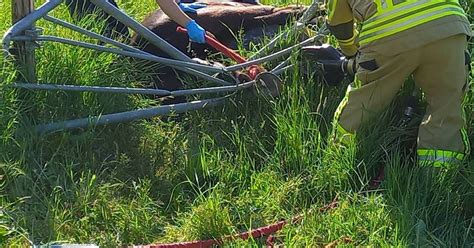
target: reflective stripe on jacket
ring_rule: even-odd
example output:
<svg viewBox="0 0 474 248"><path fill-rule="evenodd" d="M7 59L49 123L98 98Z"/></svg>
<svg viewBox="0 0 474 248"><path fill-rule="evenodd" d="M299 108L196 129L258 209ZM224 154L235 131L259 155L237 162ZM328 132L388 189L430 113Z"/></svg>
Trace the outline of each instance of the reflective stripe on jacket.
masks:
<svg viewBox="0 0 474 248"><path fill-rule="evenodd" d="M371 17L362 23L362 28L359 39L361 45L367 44L368 42L376 40L398 33L439 18L451 15L457 15L467 19L466 14L459 4L458 0L430 0L412 1L380 0L375 0L377 7L377 12Z"/></svg>
<svg viewBox="0 0 474 248"><path fill-rule="evenodd" d="M449 37L458 34L472 35L470 24L457 0L423 0L419 1L409 0L328 0L327 4L329 12L327 23L329 28L338 41L343 53L347 56L353 56L357 50L375 51L388 56L425 45L431 42ZM355 29L355 22L361 27L359 35Z"/></svg>

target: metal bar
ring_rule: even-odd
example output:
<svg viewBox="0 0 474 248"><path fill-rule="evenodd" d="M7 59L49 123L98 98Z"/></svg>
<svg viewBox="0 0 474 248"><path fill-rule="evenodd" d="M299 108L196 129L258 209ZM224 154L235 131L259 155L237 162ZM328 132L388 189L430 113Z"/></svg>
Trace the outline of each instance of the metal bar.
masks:
<svg viewBox="0 0 474 248"><path fill-rule="evenodd" d="M287 66L291 59L291 57L288 57L288 58L279 64L274 68L270 71L272 72L276 71L286 66Z"/></svg>
<svg viewBox="0 0 474 248"><path fill-rule="evenodd" d="M320 6L320 1L318 0L314 0L312 3L304 13L300 19L295 23L293 27L288 30L286 30L281 33L268 42L265 46L260 49L249 58L249 60L251 60L260 57L261 55L265 50L274 48L274 47L278 41L288 36L290 32L298 31L302 29L315 15Z"/></svg>
<svg viewBox="0 0 474 248"><path fill-rule="evenodd" d="M200 94L218 93L227 92L233 92L247 88L252 86L256 83L255 82L254 80L248 82L236 85L229 86L211 87L207 88L189 89L172 91L170 96L182 96Z"/></svg>
<svg viewBox="0 0 474 248"><path fill-rule="evenodd" d="M159 89L132 88L113 87L97 86L86 86L68 85L46 84L41 84L19 83L14 83L11 87L33 90L60 90L64 91L87 92L94 92L113 93L136 94L161 95L159 96L170 96L171 92L167 90Z"/></svg>
<svg viewBox="0 0 474 248"><path fill-rule="evenodd" d="M2 39L3 39L2 45L4 50L5 56L9 56L9 52L10 43L13 37L28 29L31 26L38 20L49 13L52 10L60 4L61 4L63 0L49 0L37 9L26 16L7 30Z"/></svg>
<svg viewBox="0 0 474 248"><path fill-rule="evenodd" d="M300 43L282 50L270 55L257 59L252 60L245 63L242 63L224 68L228 71L234 71L251 66L252 65L261 64L265 62L271 61L278 58L288 54L292 52L292 51L310 43L314 42L314 40L321 38L321 35L317 35L315 36L310 38Z"/></svg>
<svg viewBox="0 0 474 248"><path fill-rule="evenodd" d="M5 34L6 35L14 36L19 34L27 29L32 25L38 20L46 15L52 10L60 4L61 4L63 0L49 0L27 16L26 16L18 22L11 27Z"/></svg>
<svg viewBox="0 0 474 248"><path fill-rule="evenodd" d="M51 16L45 16L44 19L75 31L109 44L114 45L118 47L131 52L135 52L143 54L147 54L151 56L156 56L151 54L134 47L130 46L114 40L104 36L87 30L72 24L59 19L55 18ZM182 71L190 74L195 75L208 81L216 83L220 85L231 85L233 84L221 79L215 78L209 75L199 71L187 68L183 68Z"/></svg>
<svg viewBox="0 0 474 248"><path fill-rule="evenodd" d="M210 107L222 104L227 97L221 97L219 98L202 100L186 103L182 103L137 110L92 117L52 123L35 126L35 131L39 133L48 133L61 130L66 130L78 128L85 128L91 126L104 125L108 124L124 122L141 119L145 119L161 115L164 115L172 113L183 113L188 111L201 109L206 107Z"/></svg>
<svg viewBox="0 0 474 248"><path fill-rule="evenodd" d="M209 87L204 88L190 89L171 91L160 89L132 88L115 87L97 86L85 86L69 85L47 84L14 83L10 86L17 88L32 90L51 90L55 91L57 90L79 92L90 92L113 93L131 94L135 94L158 95L162 97L167 96L182 96L202 94L216 93L229 92L234 92L246 88L251 87L256 81L250 81L245 83L231 86Z"/></svg>
<svg viewBox="0 0 474 248"><path fill-rule="evenodd" d="M162 97L167 96L182 96L202 94L216 93L229 92L234 92L252 86L256 81L251 81L245 83L231 86L209 87L204 88L190 89L171 91L160 89L132 88L115 87L97 86L87 86L69 85L47 84L13 83L11 86L15 88L19 88L33 90L51 90L55 91L57 90L79 92L89 92L112 93L135 94L158 95Z"/></svg>
<svg viewBox="0 0 474 248"><path fill-rule="evenodd" d="M276 75L279 75L283 73L287 70L291 68L293 68L294 65L289 65L287 66L286 66L282 68L276 70L272 70L271 72Z"/></svg>
<svg viewBox="0 0 474 248"><path fill-rule="evenodd" d="M281 40L284 35L288 35L286 34L290 31L286 30L284 30L283 32L279 34L275 37L270 40L265 46L260 49L255 53L249 57L249 60L252 60L260 57L263 52L268 49L272 49L279 40Z"/></svg>
<svg viewBox="0 0 474 248"><path fill-rule="evenodd" d="M76 26L53 17L47 16L48 13L62 2L64 0L50 0L41 6L35 11L10 28L5 34L3 40L3 48L5 51L5 56L8 56L9 46L12 38L28 27L29 24L35 22L43 17L47 20L53 22L71 29L78 32L88 35L93 38L95 38L107 43L112 44L129 51L139 52L153 56L138 49L115 41L106 37L99 35ZM199 77L212 82L217 83L221 85L232 85L234 84L223 80L215 78L211 76L200 71L194 70L189 68L182 67L178 68L179 69L185 72ZM194 63L196 62L190 60Z"/></svg>
<svg viewBox="0 0 474 248"><path fill-rule="evenodd" d="M180 68L181 71L191 74L211 82L213 82L223 86L227 86L234 85L238 83L238 80L230 73L226 73L226 74L234 79L234 83L231 83L221 79L217 78L214 77L202 72L198 71L194 69L188 68Z"/></svg>
<svg viewBox="0 0 474 248"><path fill-rule="evenodd" d="M128 51L140 53L146 53L134 47L127 45L104 36L90 31L75 25L48 15L47 15L43 17L46 20L56 24L70 29L77 32L85 35L91 38L93 38L101 41L118 47Z"/></svg>
<svg viewBox="0 0 474 248"><path fill-rule="evenodd" d="M204 71L207 71L217 73L225 73L228 71L224 68L221 68L204 65L176 60L164 58L146 54L139 54L134 52L124 51L119 49L106 47L98 45L77 41L64 38L57 37L51 36L39 36L33 40L40 41L48 41L62 43L70 45L78 46L86 48L98 50L103 52L107 52L125 56L127 56L147 60L164 64L171 67L181 70L185 67L188 67ZM17 36L12 39L15 40L32 40L32 37L22 36Z"/></svg>
<svg viewBox="0 0 474 248"><path fill-rule="evenodd" d="M132 57L150 61L155 62L161 63L179 70L196 76L209 81L217 83L224 86L235 85L235 83L231 83L221 79L215 78L209 75L197 70L185 67L187 66L199 69L203 71L208 71L211 73L226 73L228 74L225 68L214 67L200 64L194 64L177 60L169 59L156 56L146 53L140 54L133 52L125 51L118 49L114 48L110 48L98 45L63 38L51 36L40 36L34 39L30 37L26 36L15 36L12 40L23 40L48 41L55 42L92 49L104 52L112 53L124 56Z"/></svg>
<svg viewBox="0 0 474 248"><path fill-rule="evenodd" d="M107 13L114 17L119 21L131 28L136 32L142 36L152 44L167 53L173 58L191 63L197 63L180 51L171 45L163 39L152 32L147 28L121 11L121 10L117 8L105 0L91 0L91 2L98 6Z"/></svg>

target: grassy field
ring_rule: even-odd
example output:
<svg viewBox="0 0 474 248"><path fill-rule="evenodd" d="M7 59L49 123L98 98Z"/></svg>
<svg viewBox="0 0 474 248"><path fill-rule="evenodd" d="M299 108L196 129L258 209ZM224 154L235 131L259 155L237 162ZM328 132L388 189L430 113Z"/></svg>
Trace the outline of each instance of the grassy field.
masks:
<svg viewBox="0 0 474 248"><path fill-rule="evenodd" d="M0 247L11 247L54 242L93 243L108 247L124 244L141 244L215 238L251 229L303 214L302 221L287 226L275 235L276 243L292 247L336 245L343 247L363 246L384 247L391 246L474 247L474 216L466 210L474 210L474 181L466 179L474 169L474 156L470 156L463 171L451 171L431 182L415 165L412 148L416 141L416 120L405 129L400 128L400 105L409 89L405 89L389 109L363 129L359 138L346 149L327 141L332 124L332 115L344 93L344 86L333 88L325 86L316 78L302 76L304 65L284 75L285 85L282 96L274 101L246 92L237 95L224 106L168 118L160 118L39 136L31 131L34 124L141 108L157 104L146 97L90 93L38 92L15 90L8 86L17 78L18 74L11 62L0 57ZM152 75L116 56L57 44L45 43L37 52L39 82L88 85L145 86ZM156 7L153 0L120 1L119 5L139 20ZM472 87L465 99L470 141L474 145L474 93ZM378 190L370 190L367 183L381 164L386 167L386 179ZM10 26L10 1L0 1L0 35ZM46 33L79 39L86 38L44 22L40 22ZM265 239L248 241L234 240L224 246L265 246ZM336 208L323 212L318 210L335 199L339 200ZM54 12L54 16L68 19L67 11L63 8ZM286 0L279 0L273 4L287 4Z"/></svg>

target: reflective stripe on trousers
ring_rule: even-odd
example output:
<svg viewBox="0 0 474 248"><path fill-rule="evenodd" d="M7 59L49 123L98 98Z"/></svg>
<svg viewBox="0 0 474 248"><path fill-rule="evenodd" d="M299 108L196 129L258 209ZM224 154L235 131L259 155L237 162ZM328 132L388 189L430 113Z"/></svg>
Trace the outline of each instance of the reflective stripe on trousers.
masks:
<svg viewBox="0 0 474 248"><path fill-rule="evenodd" d="M418 160L418 164L421 166L426 167L430 166L439 168L452 169L457 167L461 163L465 156L464 154L457 152L440 150L430 149L417 149Z"/></svg>

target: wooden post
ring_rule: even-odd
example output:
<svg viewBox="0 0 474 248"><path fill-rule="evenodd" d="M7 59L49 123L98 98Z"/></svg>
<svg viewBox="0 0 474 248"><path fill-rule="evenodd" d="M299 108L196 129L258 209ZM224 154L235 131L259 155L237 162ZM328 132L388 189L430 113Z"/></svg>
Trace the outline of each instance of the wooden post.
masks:
<svg viewBox="0 0 474 248"><path fill-rule="evenodd" d="M20 73L21 80L32 83L37 81L36 72L36 65L34 48L34 44L28 41L20 41L22 42L16 41L18 42L14 42L14 49L13 53L16 59ZM34 10L34 0L12 0L12 22L13 24L17 22L30 13ZM30 28L34 29L34 26Z"/></svg>

